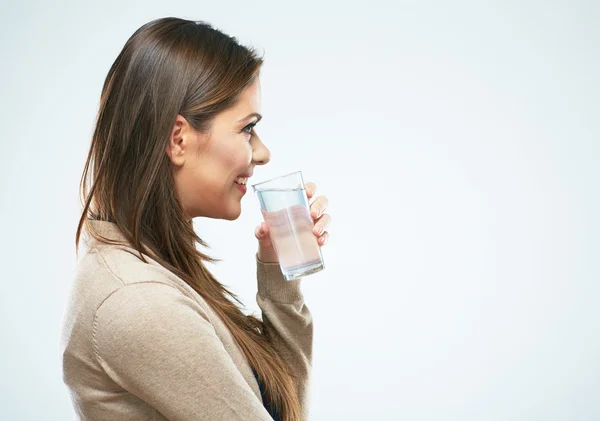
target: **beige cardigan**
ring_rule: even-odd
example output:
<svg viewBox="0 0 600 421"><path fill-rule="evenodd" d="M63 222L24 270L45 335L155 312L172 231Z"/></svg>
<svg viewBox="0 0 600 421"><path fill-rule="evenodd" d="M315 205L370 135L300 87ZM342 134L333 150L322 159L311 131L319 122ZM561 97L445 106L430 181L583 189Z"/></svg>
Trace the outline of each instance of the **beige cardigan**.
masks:
<svg viewBox="0 0 600 421"><path fill-rule="evenodd" d="M109 421L143 421L147 420L196 421L273 420L263 405L259 387L248 362L224 324L203 298L180 278L146 255L149 265L136 257L134 249L127 246L115 246L97 241L84 232L85 253L81 255L76 271L69 304L63 320L61 351L64 382L68 387L75 410L80 420ZM257 300L266 328L272 332L276 349L299 378L297 385L304 419L308 419L309 395L309 378L311 369L313 329L311 313L304 303L300 279L285 282L278 264L260 262L255 254L257 266ZM126 241L116 224L103 221L90 221L94 230L106 238Z"/></svg>

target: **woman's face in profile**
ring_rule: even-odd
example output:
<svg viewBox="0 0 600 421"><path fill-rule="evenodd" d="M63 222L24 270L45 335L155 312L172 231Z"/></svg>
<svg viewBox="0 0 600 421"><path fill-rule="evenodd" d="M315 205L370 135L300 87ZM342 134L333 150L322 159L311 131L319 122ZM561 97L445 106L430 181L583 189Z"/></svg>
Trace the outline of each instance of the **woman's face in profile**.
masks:
<svg viewBox="0 0 600 421"><path fill-rule="evenodd" d="M247 87L236 104L216 116L209 134L198 133L180 114L177 117L166 152L173 163L173 174L178 195L188 219L202 216L212 218L231 220L237 219L241 212L241 200L243 193L234 181L242 174L252 174L256 165L263 165L270 161L270 151L262 142L252 127L259 120L261 107L261 94L260 81L258 77L253 84ZM247 190L252 189L247 182Z"/></svg>

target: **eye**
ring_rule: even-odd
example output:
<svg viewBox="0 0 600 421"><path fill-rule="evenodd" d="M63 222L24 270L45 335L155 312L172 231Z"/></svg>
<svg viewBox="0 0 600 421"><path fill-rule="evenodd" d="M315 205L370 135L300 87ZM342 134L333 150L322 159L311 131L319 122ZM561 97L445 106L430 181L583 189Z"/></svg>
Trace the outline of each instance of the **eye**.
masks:
<svg viewBox="0 0 600 421"><path fill-rule="evenodd" d="M256 122L252 122L243 128L242 131L247 133L251 135L252 129L256 126Z"/></svg>

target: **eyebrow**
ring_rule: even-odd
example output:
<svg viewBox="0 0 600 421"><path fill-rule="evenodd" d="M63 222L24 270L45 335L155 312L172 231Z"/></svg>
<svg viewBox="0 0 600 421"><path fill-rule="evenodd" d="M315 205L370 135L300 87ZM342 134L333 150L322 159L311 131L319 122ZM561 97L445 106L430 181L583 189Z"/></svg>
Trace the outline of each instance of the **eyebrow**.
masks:
<svg viewBox="0 0 600 421"><path fill-rule="evenodd" d="M257 123L262 119L262 115L259 113L254 112L243 118L237 121L239 122L247 120L253 117L257 117L257 119L256 123Z"/></svg>

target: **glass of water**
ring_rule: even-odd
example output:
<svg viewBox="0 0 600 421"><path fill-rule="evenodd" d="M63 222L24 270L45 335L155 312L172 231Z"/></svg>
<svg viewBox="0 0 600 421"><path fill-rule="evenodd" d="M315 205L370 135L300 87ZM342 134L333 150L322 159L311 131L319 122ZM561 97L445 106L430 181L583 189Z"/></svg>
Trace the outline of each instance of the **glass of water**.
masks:
<svg viewBox="0 0 600 421"><path fill-rule="evenodd" d="M270 236L279 260L280 267L286 280L291 280L315 273L324 269L324 263L320 247L316 236L312 231L314 224L310 211L308 199L305 189L301 170L252 185L259 202L264 220L270 229Z"/></svg>

